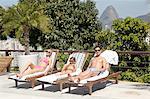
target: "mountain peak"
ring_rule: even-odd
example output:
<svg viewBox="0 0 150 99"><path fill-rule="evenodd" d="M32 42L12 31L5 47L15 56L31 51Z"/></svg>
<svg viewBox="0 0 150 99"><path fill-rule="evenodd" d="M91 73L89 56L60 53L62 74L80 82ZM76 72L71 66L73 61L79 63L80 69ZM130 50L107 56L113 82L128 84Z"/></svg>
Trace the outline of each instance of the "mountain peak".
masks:
<svg viewBox="0 0 150 99"><path fill-rule="evenodd" d="M111 5L110 5L105 9L113 9L115 8Z"/></svg>
<svg viewBox="0 0 150 99"><path fill-rule="evenodd" d="M108 28L112 28L111 27L113 20L120 18L119 17L118 13L117 12L113 6L111 5L107 7L104 11L100 17L100 19L102 23L103 28L105 28L106 25Z"/></svg>
<svg viewBox="0 0 150 99"><path fill-rule="evenodd" d="M150 24L150 13L147 13L147 14L136 17L139 18L146 22L149 22Z"/></svg>

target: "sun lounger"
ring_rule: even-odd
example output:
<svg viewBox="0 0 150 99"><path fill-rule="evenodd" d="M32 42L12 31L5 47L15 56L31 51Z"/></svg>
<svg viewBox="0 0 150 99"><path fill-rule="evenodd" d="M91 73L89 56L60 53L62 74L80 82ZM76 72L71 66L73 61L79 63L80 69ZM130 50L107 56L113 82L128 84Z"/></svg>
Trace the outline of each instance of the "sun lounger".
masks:
<svg viewBox="0 0 150 99"><path fill-rule="evenodd" d="M37 79L40 83L41 81L42 87L43 90L44 88L44 84L54 84L59 85L60 91L61 91L63 86L64 80L69 76L66 74L58 76L54 75L56 74L50 74L52 75L45 76L38 79ZM75 52L71 54L70 55L67 62L68 63L70 58L73 57L77 58L76 59L76 68L77 68L76 72L71 73L72 76L78 75L81 71L82 73L82 69L87 57L87 53L83 52Z"/></svg>
<svg viewBox="0 0 150 99"><path fill-rule="evenodd" d="M35 81L36 79L44 76L44 72L38 72L36 73L31 74L21 77L23 78L20 78L15 75L10 76L9 79L15 80L15 86L18 87L18 82L27 82L31 83L31 86L34 87L35 83ZM57 52L52 52L51 58L52 60L52 65L51 65L54 69L54 66L56 62ZM51 73L53 70L50 71L50 72Z"/></svg>
<svg viewBox="0 0 150 99"><path fill-rule="evenodd" d="M13 59L12 57L8 56L1 56L0 59L0 73L7 71L9 71L9 68L11 63Z"/></svg>
<svg viewBox="0 0 150 99"><path fill-rule="evenodd" d="M120 75L121 71L116 72L108 74L110 73L107 71L104 72L104 73L90 78L82 80L78 83L79 82L75 82L67 81L64 83L68 84L69 88L69 92L71 91L71 87L74 86L84 86L88 88L90 96L92 93L92 88L94 84L95 86L95 84L107 81L109 78L115 78L115 82L117 85L118 81L118 76ZM118 63L118 55L115 51L107 50L105 51L100 55L105 58L109 64L117 65Z"/></svg>

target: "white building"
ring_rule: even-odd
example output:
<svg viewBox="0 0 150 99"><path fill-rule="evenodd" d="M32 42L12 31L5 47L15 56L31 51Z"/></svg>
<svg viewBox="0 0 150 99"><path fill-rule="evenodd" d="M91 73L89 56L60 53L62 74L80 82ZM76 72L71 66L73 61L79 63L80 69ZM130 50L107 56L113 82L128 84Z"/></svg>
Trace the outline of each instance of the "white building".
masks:
<svg viewBox="0 0 150 99"><path fill-rule="evenodd" d="M0 50L24 50L24 46L21 45L23 44L19 44L21 43L17 40L15 39L9 39L7 40L0 40Z"/></svg>
<svg viewBox="0 0 150 99"><path fill-rule="evenodd" d="M8 40L0 40L0 50L24 50L24 46L16 39L9 38ZM23 52L10 52L10 56L14 57L14 58L11 65L12 67L17 66L18 66L18 60L17 56L19 55L23 55L25 53ZM44 55L44 51L43 53L39 52L41 53L35 52L31 52L31 54L37 54L39 58L44 57L45 53ZM5 52L0 52L0 56L5 56ZM39 50L42 50L42 47L39 47ZM31 50L35 50L31 47L30 48Z"/></svg>
<svg viewBox="0 0 150 99"><path fill-rule="evenodd" d="M150 44L150 32L149 32L145 40L148 44L149 46Z"/></svg>

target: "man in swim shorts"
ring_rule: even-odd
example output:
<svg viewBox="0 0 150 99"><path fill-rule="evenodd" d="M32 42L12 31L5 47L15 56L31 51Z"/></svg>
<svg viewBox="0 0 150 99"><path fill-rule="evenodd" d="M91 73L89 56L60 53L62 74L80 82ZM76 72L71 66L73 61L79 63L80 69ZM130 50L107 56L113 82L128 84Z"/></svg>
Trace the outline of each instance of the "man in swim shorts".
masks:
<svg viewBox="0 0 150 99"><path fill-rule="evenodd" d="M102 52L101 47L97 46L96 48L95 46L95 52L94 56L91 60L87 69L83 72L81 72L78 76L74 77L72 77L69 75L67 76L70 76L70 80L75 82L79 82L81 80L92 77L98 75L103 72L108 71L109 65L109 63L107 63L106 59L100 56L101 52Z"/></svg>

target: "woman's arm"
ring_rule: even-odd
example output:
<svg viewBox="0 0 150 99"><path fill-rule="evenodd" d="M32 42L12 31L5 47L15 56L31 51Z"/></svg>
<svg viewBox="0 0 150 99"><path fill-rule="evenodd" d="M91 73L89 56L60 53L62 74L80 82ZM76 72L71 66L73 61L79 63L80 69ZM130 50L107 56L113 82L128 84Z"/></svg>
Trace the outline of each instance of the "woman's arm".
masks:
<svg viewBox="0 0 150 99"><path fill-rule="evenodd" d="M76 70L76 67L74 63L73 68L73 72L77 71Z"/></svg>
<svg viewBox="0 0 150 99"><path fill-rule="evenodd" d="M65 71L67 68L69 64L65 64L62 69L61 71Z"/></svg>
<svg viewBox="0 0 150 99"><path fill-rule="evenodd" d="M49 58L49 63L46 67L44 71L44 75L47 75L48 73L52 68L52 62Z"/></svg>

